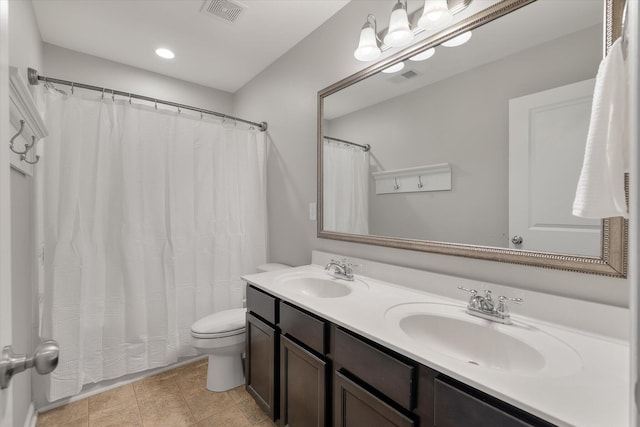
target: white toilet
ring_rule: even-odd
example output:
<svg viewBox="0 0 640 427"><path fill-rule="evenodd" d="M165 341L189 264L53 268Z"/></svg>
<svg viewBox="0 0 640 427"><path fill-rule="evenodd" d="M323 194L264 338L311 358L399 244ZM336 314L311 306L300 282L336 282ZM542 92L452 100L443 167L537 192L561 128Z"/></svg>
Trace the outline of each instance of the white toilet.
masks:
<svg viewBox="0 0 640 427"><path fill-rule="evenodd" d="M244 384L244 376L242 355L245 349L246 308L237 308L217 312L207 316L195 322L191 328L191 345L201 353L208 355L207 389L219 392L228 390ZM257 269L257 273L290 268L284 264L270 263L261 265Z"/></svg>

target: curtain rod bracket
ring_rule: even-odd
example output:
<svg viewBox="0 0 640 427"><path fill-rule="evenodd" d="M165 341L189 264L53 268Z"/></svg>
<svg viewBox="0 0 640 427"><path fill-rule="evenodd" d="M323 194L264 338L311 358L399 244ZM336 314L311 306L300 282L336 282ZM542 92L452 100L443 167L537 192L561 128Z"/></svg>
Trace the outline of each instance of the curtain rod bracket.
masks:
<svg viewBox="0 0 640 427"><path fill-rule="evenodd" d="M38 85L39 81L39 76L38 71L30 67L29 67L27 71L28 75L28 80L31 85Z"/></svg>

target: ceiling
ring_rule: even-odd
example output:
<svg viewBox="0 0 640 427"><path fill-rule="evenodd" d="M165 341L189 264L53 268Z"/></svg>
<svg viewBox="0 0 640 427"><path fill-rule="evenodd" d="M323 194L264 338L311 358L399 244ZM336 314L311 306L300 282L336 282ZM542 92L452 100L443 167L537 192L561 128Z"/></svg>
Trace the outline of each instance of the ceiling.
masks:
<svg viewBox="0 0 640 427"><path fill-rule="evenodd" d="M200 12L206 0L32 0L42 38L44 42L180 79L233 93L240 88L317 28L347 4L351 0L231 0L244 8L233 23ZM157 47L170 48L177 55L171 60L163 59L154 54Z"/></svg>

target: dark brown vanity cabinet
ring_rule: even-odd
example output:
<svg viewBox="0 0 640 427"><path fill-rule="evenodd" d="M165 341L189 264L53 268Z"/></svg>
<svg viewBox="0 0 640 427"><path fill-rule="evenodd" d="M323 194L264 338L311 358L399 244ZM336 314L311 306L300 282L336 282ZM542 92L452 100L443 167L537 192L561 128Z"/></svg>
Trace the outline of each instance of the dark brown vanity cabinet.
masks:
<svg viewBox="0 0 640 427"><path fill-rule="evenodd" d="M469 387L454 380L446 378L435 378L434 385L435 426L440 427L489 427L493 426L508 427L554 427L554 425Z"/></svg>
<svg viewBox="0 0 640 427"><path fill-rule="evenodd" d="M370 425L407 427L416 425L415 416L411 412L415 406L416 364L400 356L384 350L338 327L334 327L332 354L336 369L334 376L334 427L350 427Z"/></svg>
<svg viewBox="0 0 640 427"><path fill-rule="evenodd" d="M247 285L247 316L246 339L245 378L246 389L253 397L257 403L269 416L273 421L278 418L278 385L279 383L276 368L279 357L278 346L279 332L276 327L278 312L278 302L276 298L253 287Z"/></svg>
<svg viewBox="0 0 640 427"><path fill-rule="evenodd" d="M248 285L247 292L247 344L246 381L247 389L261 407L282 427L464 427L554 427L550 423L425 366L344 328L332 324L318 316Z"/></svg>
<svg viewBox="0 0 640 427"><path fill-rule="evenodd" d="M328 361L326 357L328 337L327 322L297 308L285 302L280 302L280 327L281 331L280 348L280 426L301 427L325 427L327 423L327 387Z"/></svg>

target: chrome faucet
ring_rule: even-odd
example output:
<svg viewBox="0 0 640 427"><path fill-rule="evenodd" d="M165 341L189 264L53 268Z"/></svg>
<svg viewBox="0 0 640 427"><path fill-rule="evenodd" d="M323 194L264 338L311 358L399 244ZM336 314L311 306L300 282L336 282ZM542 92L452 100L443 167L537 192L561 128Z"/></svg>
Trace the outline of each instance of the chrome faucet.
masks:
<svg viewBox="0 0 640 427"><path fill-rule="evenodd" d="M493 321L505 324L511 324L510 314L507 302L509 301L520 304L525 300L521 298L509 298L501 295L498 299L498 305L495 304L490 290L485 290L484 296L480 296L475 289L470 289L459 286L458 289L471 293L471 296L467 305L467 313L474 316Z"/></svg>
<svg viewBox="0 0 640 427"><path fill-rule="evenodd" d="M340 261L332 259L325 267L325 270L329 271L334 277L345 280L350 281L354 281L353 270L353 264L349 263L346 258L344 258Z"/></svg>

